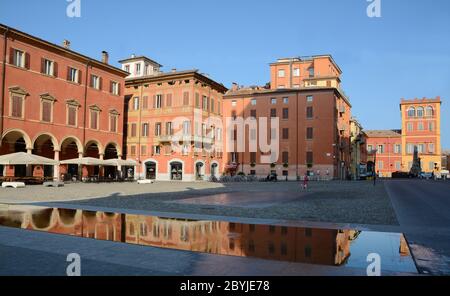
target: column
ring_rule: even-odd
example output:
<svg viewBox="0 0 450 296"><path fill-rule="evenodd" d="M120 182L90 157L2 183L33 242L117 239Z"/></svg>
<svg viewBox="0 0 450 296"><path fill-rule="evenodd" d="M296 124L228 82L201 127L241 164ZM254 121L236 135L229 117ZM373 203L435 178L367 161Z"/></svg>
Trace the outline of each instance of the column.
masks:
<svg viewBox="0 0 450 296"><path fill-rule="evenodd" d="M32 166L33 165L26 165L26 173L28 177L32 176L33 175ZM33 153L33 149L31 148L27 148L27 154L31 154L29 155L33 154L32 151Z"/></svg>
<svg viewBox="0 0 450 296"><path fill-rule="evenodd" d="M56 181L60 181L61 179L60 172L60 168L59 163L55 165L54 166L54 180ZM54 152L54 160L55 160L59 162L60 158L60 151L56 150Z"/></svg>

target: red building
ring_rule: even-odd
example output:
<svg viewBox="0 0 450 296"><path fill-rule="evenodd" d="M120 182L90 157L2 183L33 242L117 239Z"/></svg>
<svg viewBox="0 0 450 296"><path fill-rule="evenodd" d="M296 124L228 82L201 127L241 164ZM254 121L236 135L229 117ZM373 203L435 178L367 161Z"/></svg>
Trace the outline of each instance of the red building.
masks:
<svg viewBox="0 0 450 296"><path fill-rule="evenodd" d="M1 76L0 83L0 112L1 116L0 127L1 142L0 155L18 152L25 152L59 160L64 160L87 156L103 159L121 158L122 152L124 102L122 92L124 85L124 78L129 74L108 64L108 52L102 52L102 62L70 50L70 42L66 41L62 47L4 25L0 25L0 70ZM44 174L48 177L58 177L64 173L78 175L78 166L56 167L45 167ZM33 167L15 166L14 170L9 167L0 171L9 176L18 176L31 175ZM82 170L87 174L87 170Z"/></svg>
<svg viewBox="0 0 450 296"><path fill-rule="evenodd" d="M369 131L365 131L367 138L368 166L368 171L377 172L379 177L391 177L393 173L402 171L402 135L400 130L373 130Z"/></svg>

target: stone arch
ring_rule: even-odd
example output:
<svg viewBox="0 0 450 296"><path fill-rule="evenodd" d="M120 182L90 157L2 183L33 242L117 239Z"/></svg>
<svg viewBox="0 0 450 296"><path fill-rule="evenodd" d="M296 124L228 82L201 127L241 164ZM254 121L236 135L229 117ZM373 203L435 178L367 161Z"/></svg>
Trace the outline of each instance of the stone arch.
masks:
<svg viewBox="0 0 450 296"><path fill-rule="evenodd" d="M84 152L84 148L81 141L75 136L70 135L65 137L61 140L60 146L61 144L60 148L63 149L63 147L64 143L68 140L72 140L73 143L75 143L78 149L78 153L82 153Z"/></svg>
<svg viewBox="0 0 450 296"><path fill-rule="evenodd" d="M145 160L142 163L142 173L145 177L147 179L153 179L151 172L147 171L150 169L148 166L153 163L155 166L154 179L158 179L159 169L159 163L156 159L150 158Z"/></svg>
<svg viewBox="0 0 450 296"><path fill-rule="evenodd" d="M102 155L104 155L104 148L101 143L101 142L95 139L92 139L88 141L85 146L84 149L85 156L90 156L95 158L95 155L89 151L89 148L94 146L95 145L97 146L99 158Z"/></svg>
<svg viewBox="0 0 450 296"><path fill-rule="evenodd" d="M60 146L57 139L53 134L46 132L42 132L35 136L32 142L33 150L40 139L40 138L44 137L48 137L51 141L53 145L54 151L60 151Z"/></svg>
<svg viewBox="0 0 450 296"><path fill-rule="evenodd" d="M104 150L103 151L103 155L105 156L105 160L106 158L109 145L110 146L114 146L114 147L116 150L117 156L118 158L122 157L122 153L120 145L113 141L106 143Z"/></svg>
<svg viewBox="0 0 450 296"><path fill-rule="evenodd" d="M33 148L33 143L31 140L31 139L28 134L24 131L20 129L9 129L4 132L2 136L2 146L4 140L9 138L10 137L13 142L17 141L18 139L23 138L27 150L32 150Z"/></svg>

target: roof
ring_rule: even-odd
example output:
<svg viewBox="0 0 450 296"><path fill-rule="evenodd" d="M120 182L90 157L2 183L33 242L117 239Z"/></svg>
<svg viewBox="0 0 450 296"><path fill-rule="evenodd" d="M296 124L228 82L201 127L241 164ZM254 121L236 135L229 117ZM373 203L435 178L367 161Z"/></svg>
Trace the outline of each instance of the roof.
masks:
<svg viewBox="0 0 450 296"><path fill-rule="evenodd" d="M92 64L93 65L103 69L115 72L120 76L125 77L129 75L129 73L120 69L109 64L104 63L96 59L94 59L64 47L47 41L40 38L18 30L0 23L0 31L13 33L18 36L31 40L40 44L54 49L61 52L63 54L69 55L73 58L77 58L83 60Z"/></svg>
<svg viewBox="0 0 450 296"><path fill-rule="evenodd" d="M374 138L393 137L401 137L401 130L365 130L366 135L370 138Z"/></svg>
<svg viewBox="0 0 450 296"><path fill-rule="evenodd" d="M135 61L142 60L144 60L152 64L156 65L160 67L162 67L164 66L155 61L145 56L132 56L132 57L125 59L119 61L119 63L123 63Z"/></svg>
<svg viewBox="0 0 450 296"><path fill-rule="evenodd" d="M278 62L270 63L270 65L285 64L287 64L291 62L291 61L296 62L300 62L313 61L314 59L321 58L329 58L333 64L338 70L342 75L342 71L333 58L331 54L323 54L323 55L303 56L287 58L281 58L276 61Z"/></svg>
<svg viewBox="0 0 450 296"><path fill-rule="evenodd" d="M441 103L441 99L439 96L435 98L424 98L406 99L402 98L401 101L401 105L416 104L436 103Z"/></svg>
<svg viewBox="0 0 450 296"><path fill-rule="evenodd" d="M346 101L349 106L352 106L349 99L346 95L341 89L333 87L325 87L316 86L312 87L291 88L275 89L270 89L262 87L251 87L243 88L236 90L230 90L225 94L224 99L228 97L230 98L234 97L247 96L254 96L258 95L271 94L275 95L296 92L308 92L317 91L332 90L336 92Z"/></svg>
<svg viewBox="0 0 450 296"><path fill-rule="evenodd" d="M219 83L204 75L199 73L199 70L193 69L194 70L189 70L169 72L164 72L153 75L138 77L128 78L124 81L126 85L132 85L144 83L156 83L165 80L177 79L190 78L195 78L211 85L221 92L225 93L229 90L223 84Z"/></svg>

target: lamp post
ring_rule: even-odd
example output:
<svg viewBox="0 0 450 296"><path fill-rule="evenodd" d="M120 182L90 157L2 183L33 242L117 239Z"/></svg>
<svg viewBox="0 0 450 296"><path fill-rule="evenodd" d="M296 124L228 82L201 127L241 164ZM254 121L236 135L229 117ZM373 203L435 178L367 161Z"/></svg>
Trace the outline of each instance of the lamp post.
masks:
<svg viewBox="0 0 450 296"><path fill-rule="evenodd" d="M373 173L374 181L373 185L376 186L376 180L377 176L376 169L377 164L376 160L377 152L379 150L375 149L371 151L374 153L374 166L373 171L374 169Z"/></svg>

